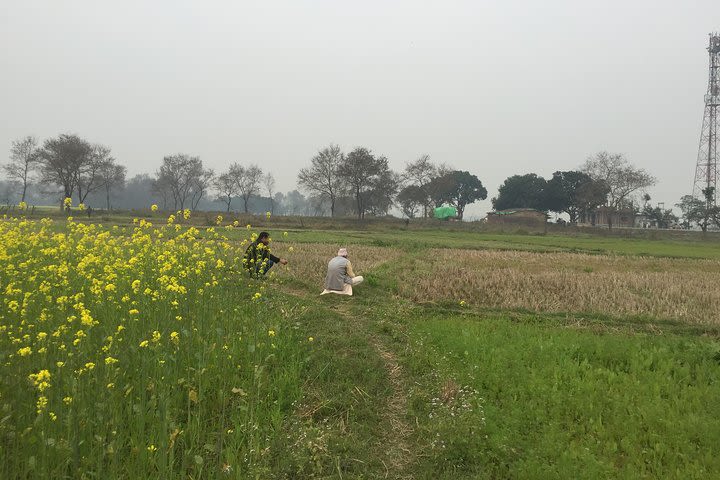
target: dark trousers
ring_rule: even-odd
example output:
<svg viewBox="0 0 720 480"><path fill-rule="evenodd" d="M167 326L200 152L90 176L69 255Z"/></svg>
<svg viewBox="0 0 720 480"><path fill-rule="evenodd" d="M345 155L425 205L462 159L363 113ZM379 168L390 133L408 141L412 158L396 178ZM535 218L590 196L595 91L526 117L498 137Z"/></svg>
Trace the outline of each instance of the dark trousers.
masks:
<svg viewBox="0 0 720 480"><path fill-rule="evenodd" d="M267 273L272 267L275 263L272 260L268 259L265 267L263 271L262 265L257 265L254 270L254 272L251 268L249 271L251 275L251 276L256 278Z"/></svg>

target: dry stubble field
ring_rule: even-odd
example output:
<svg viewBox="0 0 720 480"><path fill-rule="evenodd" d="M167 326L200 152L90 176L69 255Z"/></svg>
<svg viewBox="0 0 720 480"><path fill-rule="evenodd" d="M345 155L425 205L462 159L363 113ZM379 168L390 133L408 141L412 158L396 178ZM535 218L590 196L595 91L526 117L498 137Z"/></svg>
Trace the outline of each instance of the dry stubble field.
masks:
<svg viewBox="0 0 720 480"><path fill-rule="evenodd" d="M272 253L278 256L288 258L290 262L287 266L279 266L273 269L278 277L297 280L309 285L317 285L318 291L322 291L329 259L336 255L339 245L318 243L300 243L278 242L272 244ZM358 275L362 275L384 263L399 258L402 254L401 250L394 248L363 245L350 245L349 250L349 259L352 263L354 272Z"/></svg>
<svg viewBox="0 0 720 480"><path fill-rule="evenodd" d="M720 272L720 261L569 253L536 253L517 251L481 251L450 249L436 249L429 251L410 268L399 270L398 287L401 295L419 303L453 300L484 307L510 309L525 309L546 312L578 312L620 316L642 316L710 325L720 322L720 291L716 287Z"/></svg>

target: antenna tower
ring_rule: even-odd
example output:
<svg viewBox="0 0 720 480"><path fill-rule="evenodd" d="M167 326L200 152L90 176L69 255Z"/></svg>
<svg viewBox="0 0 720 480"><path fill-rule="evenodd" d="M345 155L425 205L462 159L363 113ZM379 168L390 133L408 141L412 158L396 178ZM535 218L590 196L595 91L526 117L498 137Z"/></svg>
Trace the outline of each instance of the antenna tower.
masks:
<svg viewBox="0 0 720 480"><path fill-rule="evenodd" d="M707 93L704 98L705 107L697 161L693 192L693 197L705 200L703 190L713 186L715 190L715 204L717 204L718 170L719 157L718 152L718 136L720 129L720 33L710 33L709 38L709 45L707 49L709 53L709 76Z"/></svg>

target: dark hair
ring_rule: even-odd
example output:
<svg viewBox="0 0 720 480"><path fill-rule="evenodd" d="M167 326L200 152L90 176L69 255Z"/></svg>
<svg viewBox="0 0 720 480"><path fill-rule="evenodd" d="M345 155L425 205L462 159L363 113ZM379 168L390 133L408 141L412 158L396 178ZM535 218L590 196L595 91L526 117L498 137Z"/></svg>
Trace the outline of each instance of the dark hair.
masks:
<svg viewBox="0 0 720 480"><path fill-rule="evenodd" d="M264 238L269 238L269 233L265 231L261 231L263 232L260 232L257 238L259 239L257 240L261 240Z"/></svg>

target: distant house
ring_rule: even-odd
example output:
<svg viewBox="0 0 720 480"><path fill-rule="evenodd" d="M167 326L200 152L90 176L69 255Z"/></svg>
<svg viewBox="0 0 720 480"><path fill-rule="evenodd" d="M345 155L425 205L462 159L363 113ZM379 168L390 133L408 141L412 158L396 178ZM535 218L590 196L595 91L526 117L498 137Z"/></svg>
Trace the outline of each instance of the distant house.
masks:
<svg viewBox="0 0 720 480"><path fill-rule="evenodd" d="M547 220L547 216L544 212L533 209L525 208L520 208L516 209L512 209L493 211L487 213L486 222L490 225L504 225L527 226L543 226Z"/></svg>
<svg viewBox="0 0 720 480"><path fill-rule="evenodd" d="M635 216L634 223L634 228L657 228L657 222L652 218L648 216L641 213Z"/></svg>
<svg viewBox="0 0 720 480"><path fill-rule="evenodd" d="M636 226L636 212L631 209L622 209L616 210L605 206L601 206L593 210L580 215L579 224L592 226L614 228L612 227L631 228Z"/></svg>

